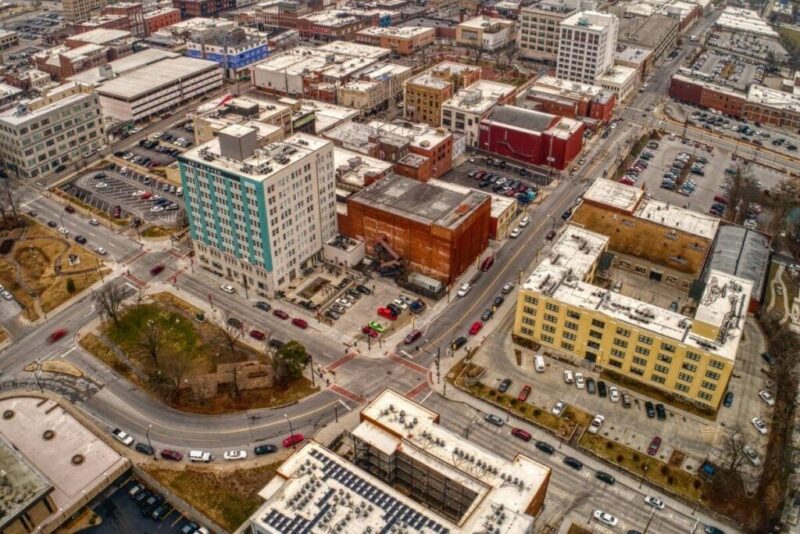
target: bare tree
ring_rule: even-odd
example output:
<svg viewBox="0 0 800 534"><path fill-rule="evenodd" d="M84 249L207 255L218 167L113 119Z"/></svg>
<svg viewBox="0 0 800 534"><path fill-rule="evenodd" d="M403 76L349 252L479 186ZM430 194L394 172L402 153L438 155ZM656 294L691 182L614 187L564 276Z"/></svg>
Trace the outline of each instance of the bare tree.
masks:
<svg viewBox="0 0 800 534"><path fill-rule="evenodd" d="M192 360L192 356L190 352L184 350L171 355L167 358L163 358L159 367L167 381L167 383L170 389L169 394L176 395L180 389L181 382L184 377L189 366Z"/></svg>
<svg viewBox="0 0 800 534"><path fill-rule="evenodd" d="M152 360L155 366L159 366L159 358L162 352L163 344L162 336L163 332L160 326L154 321L148 320L147 324L140 333L139 342L140 347Z"/></svg>
<svg viewBox="0 0 800 534"><path fill-rule="evenodd" d="M744 433L739 425L735 425L727 429L724 434L720 450L720 464L721 468L730 473L734 473L739 472L742 464L746 457L744 453L744 447L748 444Z"/></svg>
<svg viewBox="0 0 800 534"><path fill-rule="evenodd" d="M235 359L237 345L243 335L243 327L240 321L232 316L227 312L223 312L223 317L224 323L222 326L222 331L224 339L230 351L231 357Z"/></svg>
<svg viewBox="0 0 800 534"><path fill-rule="evenodd" d="M19 216L17 210L17 192L12 189L10 180L0 180L0 216L4 225L8 225L8 212L10 211L16 225L19 225Z"/></svg>
<svg viewBox="0 0 800 534"><path fill-rule="evenodd" d="M112 319L115 326L119 326L119 319L120 309L125 297L125 291L122 286L113 282L109 282L103 286L98 290L94 292L94 298L96 309L102 316Z"/></svg>

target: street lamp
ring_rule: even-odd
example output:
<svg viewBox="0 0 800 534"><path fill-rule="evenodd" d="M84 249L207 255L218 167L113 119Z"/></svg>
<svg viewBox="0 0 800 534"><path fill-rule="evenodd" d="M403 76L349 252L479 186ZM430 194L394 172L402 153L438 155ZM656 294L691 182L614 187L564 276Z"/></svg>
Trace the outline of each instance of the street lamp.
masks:
<svg viewBox="0 0 800 534"><path fill-rule="evenodd" d="M641 488L644 480L646 477L647 472L649 468L649 465L645 465L643 468L643 471L641 479L640 477L640 482L638 487Z"/></svg>
<svg viewBox="0 0 800 534"><path fill-rule="evenodd" d="M148 442L148 444L151 450L154 461L158 461L155 450L152 445L149 434L152 427L152 424L148 424L148 426L146 432L146 438Z"/></svg>
<svg viewBox="0 0 800 534"><path fill-rule="evenodd" d="M285 418L288 424L290 432L290 438L294 436L292 424L290 419L288 416L288 414L284 414L284 418ZM294 445L293 443L293 447L294 449Z"/></svg>

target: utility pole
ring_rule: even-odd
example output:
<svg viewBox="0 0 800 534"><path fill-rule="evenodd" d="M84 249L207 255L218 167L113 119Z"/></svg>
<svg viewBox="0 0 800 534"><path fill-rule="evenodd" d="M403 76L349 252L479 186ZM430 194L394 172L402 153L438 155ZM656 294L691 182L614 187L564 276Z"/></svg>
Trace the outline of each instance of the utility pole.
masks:
<svg viewBox="0 0 800 534"><path fill-rule="evenodd" d="M290 437L292 437L294 436L292 424L290 419L288 416L288 414L284 414L284 416L288 424L290 432ZM293 444L293 449L295 448Z"/></svg>
<svg viewBox="0 0 800 534"><path fill-rule="evenodd" d="M153 424L149 424L146 431L146 438L149 446L152 452L152 455L154 459L154 461L158 461L158 459L155 450L152 445L149 434Z"/></svg>
<svg viewBox="0 0 800 534"><path fill-rule="evenodd" d="M313 357L309 354L309 359L311 375L312 379L312 387L315 387L315 380L313 362Z"/></svg>
<svg viewBox="0 0 800 534"><path fill-rule="evenodd" d="M437 347L436 352L436 366L437 380L437 384L441 383L440 382L440 349L441 348Z"/></svg>

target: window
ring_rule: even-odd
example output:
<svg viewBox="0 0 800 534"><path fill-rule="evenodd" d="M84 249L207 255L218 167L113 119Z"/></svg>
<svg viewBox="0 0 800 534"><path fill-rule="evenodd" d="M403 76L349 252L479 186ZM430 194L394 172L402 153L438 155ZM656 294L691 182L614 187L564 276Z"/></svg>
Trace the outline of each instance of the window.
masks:
<svg viewBox="0 0 800 534"><path fill-rule="evenodd" d="M620 358L624 358L625 356L625 352L614 348L611 348L610 352L612 356Z"/></svg>
<svg viewBox="0 0 800 534"><path fill-rule="evenodd" d="M709 362L709 366L716 369L724 369L725 365L724 363L717 360L715 360L711 359ZM687 351L687 358L689 353Z"/></svg>
<svg viewBox="0 0 800 534"><path fill-rule="evenodd" d="M587 346L595 350L599 350L600 349L600 345L597 343L593 341L589 340L588 342L587 340Z"/></svg>
<svg viewBox="0 0 800 534"><path fill-rule="evenodd" d="M569 332L564 332L562 336L565 339L572 340L570 341L574 341L578 338L577 337L576 335Z"/></svg>
<svg viewBox="0 0 800 534"><path fill-rule="evenodd" d="M595 319L592 320L592 325L598 328L603 329L605 325L606 324L602 321Z"/></svg>
<svg viewBox="0 0 800 534"><path fill-rule="evenodd" d="M580 313L568 309L566 312L567 317L574 319L579 320L581 317Z"/></svg>
<svg viewBox="0 0 800 534"><path fill-rule="evenodd" d="M650 376L651 381L658 383L663 384L665 383L665 377L658 375L654 374Z"/></svg>
<svg viewBox="0 0 800 534"><path fill-rule="evenodd" d="M538 305L538 299L534 297L527 295L526 295L524 299L526 303L527 303L534 305Z"/></svg>
<svg viewBox="0 0 800 534"><path fill-rule="evenodd" d="M537 309L526 306L523 307L523 312L526 314L532 315L536 315L536 310Z"/></svg>
<svg viewBox="0 0 800 534"><path fill-rule="evenodd" d="M558 322L558 318L556 316L548 314L544 314L544 320L549 322L556 323Z"/></svg>
<svg viewBox="0 0 800 534"><path fill-rule="evenodd" d="M693 382L693 376L685 373L679 373L679 377L678 375L679 380L689 383Z"/></svg>
<svg viewBox="0 0 800 534"><path fill-rule="evenodd" d="M669 370L669 368L665 366L656 364L654 367L654 370L660 373L667 374L668 374Z"/></svg>
<svg viewBox="0 0 800 534"><path fill-rule="evenodd" d="M661 353L659 353L657 357L658 360L667 363L671 363L672 361L672 357Z"/></svg>
<svg viewBox="0 0 800 534"><path fill-rule="evenodd" d="M688 359L695 361L699 361L701 357L699 354L689 351L687 351L685 355Z"/></svg>
<svg viewBox="0 0 800 534"><path fill-rule="evenodd" d="M701 385L704 389L709 389L707 390L713 391L717 388L716 384L707 381L703 381Z"/></svg>
<svg viewBox="0 0 800 534"><path fill-rule="evenodd" d="M638 339L640 343L641 343L648 345L652 345L653 343L653 338L642 335L640 335Z"/></svg>
<svg viewBox="0 0 800 534"><path fill-rule="evenodd" d="M676 347L673 345L661 342L661 349L666 351L669 352L673 353L676 351Z"/></svg>
<svg viewBox="0 0 800 534"><path fill-rule="evenodd" d="M577 331L579 327L580 326L576 323L568 321L566 321L564 327L571 330Z"/></svg>
<svg viewBox="0 0 800 534"><path fill-rule="evenodd" d="M615 345L623 348L627 348L628 344L628 342L624 340L622 340L618 338L614 338L613 343Z"/></svg>
<svg viewBox="0 0 800 534"><path fill-rule="evenodd" d="M602 339L602 333L596 331L590 330L589 335L594 338L597 339Z"/></svg>
<svg viewBox="0 0 800 534"><path fill-rule="evenodd" d="M676 383L675 385L675 389L682 392L688 392L690 388L687 385L679 383Z"/></svg>
<svg viewBox="0 0 800 534"><path fill-rule="evenodd" d="M649 356L650 352L650 349L646 348L647 347L636 346L635 351L637 353L645 356Z"/></svg>
<svg viewBox="0 0 800 534"><path fill-rule="evenodd" d="M553 337L545 334L541 334L540 337L541 340L546 343L551 344L553 343L554 339Z"/></svg>
<svg viewBox="0 0 800 534"><path fill-rule="evenodd" d="M558 305L548 302L546 305L546 309L557 313L560 309Z"/></svg>
<svg viewBox="0 0 800 534"><path fill-rule="evenodd" d="M562 341L561 344L561 348L562 348L568 351L573 351L574 349L574 345L565 341Z"/></svg>
<svg viewBox="0 0 800 534"><path fill-rule="evenodd" d="M707 371L705 375L708 378L714 380L719 380L721 376L720 374L712 371Z"/></svg>
<svg viewBox="0 0 800 534"><path fill-rule="evenodd" d="M712 396L712 395L702 391L698 392L698 397L705 400L711 400Z"/></svg>
<svg viewBox="0 0 800 534"><path fill-rule="evenodd" d="M541 328L542 328L543 331L550 333L555 333L556 329L554 326L546 324L543 324Z"/></svg>
<svg viewBox="0 0 800 534"><path fill-rule="evenodd" d="M533 336L533 332L534 333L532 329L524 327L523 326L520 330L522 334L529 336Z"/></svg>
<svg viewBox="0 0 800 534"><path fill-rule="evenodd" d="M522 319L522 323L527 325L534 326L535 326L535 321L529 317L525 316L523 316Z"/></svg>
<svg viewBox="0 0 800 534"><path fill-rule="evenodd" d="M620 361L614 360L610 360L609 363L609 365L619 368L623 367L622 366L622 362Z"/></svg>
<svg viewBox="0 0 800 534"><path fill-rule="evenodd" d="M697 370L697 366L696 365L685 362L681 365L683 369L691 372L695 372Z"/></svg>
<svg viewBox="0 0 800 534"><path fill-rule="evenodd" d="M644 369L632 367L629 368L630 372L639 376L643 376L644 372Z"/></svg>
<svg viewBox="0 0 800 534"><path fill-rule="evenodd" d="M639 365L646 366L647 364L647 360L638 357L634 357L633 360L633 362Z"/></svg>

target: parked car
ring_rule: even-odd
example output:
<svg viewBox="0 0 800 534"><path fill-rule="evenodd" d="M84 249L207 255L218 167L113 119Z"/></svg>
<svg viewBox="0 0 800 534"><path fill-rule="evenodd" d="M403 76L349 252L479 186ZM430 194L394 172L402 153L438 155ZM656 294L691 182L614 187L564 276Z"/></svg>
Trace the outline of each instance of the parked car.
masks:
<svg viewBox="0 0 800 534"><path fill-rule="evenodd" d="M254 454L258 456L277 452L277 446L270 444L266 444L262 445L254 447Z"/></svg>
<svg viewBox="0 0 800 534"><path fill-rule="evenodd" d="M655 406L656 414L658 419L661 420L665 420L667 415L666 412L664 405L658 402Z"/></svg>
<svg viewBox="0 0 800 534"><path fill-rule="evenodd" d="M586 389L589 394L595 394L596 390L595 382L593 378L590 377L586 379Z"/></svg>
<svg viewBox="0 0 800 534"><path fill-rule="evenodd" d="M537 441L534 446L541 451L547 454L553 454L555 450L555 448L551 445L545 442L541 441Z"/></svg>
<svg viewBox="0 0 800 534"><path fill-rule="evenodd" d="M647 450L648 455L655 456L658 452L662 441L659 436L654 436L651 441L648 447L648 452Z"/></svg>
<svg viewBox="0 0 800 534"><path fill-rule="evenodd" d="M767 426L760 417L754 417L751 421L756 430L762 435L766 435L768 432Z"/></svg>
<svg viewBox="0 0 800 534"><path fill-rule="evenodd" d="M734 397L734 393L731 391L727 391L723 399L723 405L726 407L731 407L733 403Z"/></svg>
<svg viewBox="0 0 800 534"><path fill-rule="evenodd" d="M604 423L605 417L599 414L595 416L587 430L590 433L597 434Z"/></svg>
<svg viewBox="0 0 800 534"><path fill-rule="evenodd" d="M255 305L255 307L263 311L268 311L271 309L271 305L268 303L264 301L258 301Z"/></svg>
<svg viewBox="0 0 800 534"><path fill-rule="evenodd" d="M484 324L480 321L475 321L471 326L469 330L469 334L471 335L475 335L482 329L483 325Z"/></svg>
<svg viewBox="0 0 800 534"><path fill-rule="evenodd" d="M648 418L654 418L656 415L655 408L652 402L650 401L646 401L645 403L645 407L646 413Z"/></svg>
<svg viewBox="0 0 800 534"><path fill-rule="evenodd" d="M228 284L222 284L220 287L222 291L226 293L231 294L235 293L235 289L232 285Z"/></svg>
<svg viewBox="0 0 800 534"><path fill-rule="evenodd" d="M566 403L564 401L558 400L554 405L551 411L554 415L559 416L563 413L566 407Z"/></svg>
<svg viewBox="0 0 800 534"><path fill-rule="evenodd" d="M379 307L377 310L378 315L392 321L396 320L398 315L390 309L386 307Z"/></svg>
<svg viewBox="0 0 800 534"><path fill-rule="evenodd" d="M563 463L576 470L581 470L583 466L582 462L574 457L566 456L562 459Z"/></svg>
<svg viewBox="0 0 800 534"><path fill-rule="evenodd" d="M262 341L266 339L266 335L262 332L258 330L254 329L250 331L250 336L255 339L259 341Z"/></svg>
<svg viewBox="0 0 800 534"><path fill-rule="evenodd" d="M761 390L758 394L760 398L767 406L771 407L775 405L775 400L771 393L765 390Z"/></svg>
<svg viewBox="0 0 800 534"><path fill-rule="evenodd" d="M297 327L302 329L306 329L308 327L308 323L304 319L298 318L293 318L292 320L292 324Z"/></svg>
<svg viewBox="0 0 800 534"><path fill-rule="evenodd" d="M609 398L611 402L619 402L620 398L620 394L618 389L614 386L610 386L609 389Z"/></svg>
<svg viewBox="0 0 800 534"><path fill-rule="evenodd" d="M529 385L524 385L518 396L518 401L522 402L526 401L531 391L531 386Z"/></svg>
<svg viewBox="0 0 800 534"><path fill-rule="evenodd" d="M472 286L469 282L465 282L460 286L458 291L457 294L458 297L464 297L468 294L472 287Z"/></svg>
<svg viewBox="0 0 800 534"><path fill-rule="evenodd" d="M170 449L164 449L160 451L160 456L165 459L175 461L181 461L183 457L183 454L177 451Z"/></svg>
<svg viewBox="0 0 800 534"><path fill-rule="evenodd" d="M487 414L484 416L484 420L496 426L504 426L504 422L502 418L496 415L492 414Z"/></svg>
<svg viewBox="0 0 800 534"><path fill-rule="evenodd" d="M594 510L592 516L595 520L604 524L612 527L616 527L618 523L618 519L612 515L600 510Z"/></svg>
<svg viewBox="0 0 800 534"><path fill-rule="evenodd" d="M514 283L512 282L508 282L502 287L501 292L502 294L506 295L512 291L514 287Z"/></svg>
<svg viewBox="0 0 800 534"><path fill-rule="evenodd" d="M569 370L565 370L563 374L565 383L570 384L572 384L574 380L573 373Z"/></svg>
<svg viewBox="0 0 800 534"><path fill-rule="evenodd" d="M223 453L223 458L228 461L243 460L247 458L247 452L244 450L230 450Z"/></svg>
<svg viewBox="0 0 800 534"><path fill-rule="evenodd" d="M155 452L153 448L146 444L142 443L136 443L134 447L136 451L149 456L152 456Z"/></svg>
<svg viewBox="0 0 800 534"><path fill-rule="evenodd" d="M575 384L577 389L584 389L585 387L585 382L582 373L578 372L576 372L574 376L575 378Z"/></svg>
<svg viewBox="0 0 800 534"><path fill-rule="evenodd" d="M644 496L644 502L648 505L660 510L664 509L665 505L663 501L656 497L650 496Z"/></svg>
<svg viewBox="0 0 800 534"><path fill-rule="evenodd" d="M524 441L529 441L532 437L530 433L523 429L517 428L512 428L511 433L514 436Z"/></svg>
<svg viewBox="0 0 800 534"><path fill-rule="evenodd" d="M466 344L468 340L465 336L461 336L451 341L451 350L454 351L458 350Z"/></svg>
<svg viewBox="0 0 800 534"><path fill-rule="evenodd" d="M503 393L507 392L509 388L512 383L512 380L508 378L502 380L498 387L498 392L499 390L502 394Z"/></svg>
<svg viewBox="0 0 800 534"><path fill-rule="evenodd" d="M296 433L285 438L282 442L284 448L288 448L292 447L297 444L302 442L305 439L303 435L304 434Z"/></svg>
<svg viewBox="0 0 800 534"><path fill-rule="evenodd" d="M422 334L422 330L414 330L408 334L404 339L404 344L408 345L413 343L418 339L420 338Z"/></svg>
<svg viewBox="0 0 800 534"><path fill-rule="evenodd" d="M126 446L130 447L134 442L133 437L128 434L120 429L116 428L112 430L112 435L121 443Z"/></svg>
<svg viewBox="0 0 800 534"><path fill-rule="evenodd" d="M382 324L376 321L369 321L368 326L374 330L379 333L383 333L387 330L386 329Z"/></svg>
<svg viewBox="0 0 800 534"><path fill-rule="evenodd" d="M275 309L274 311L273 309L273 315L283 320L285 320L289 318L289 314L284 311L279 309Z"/></svg>

